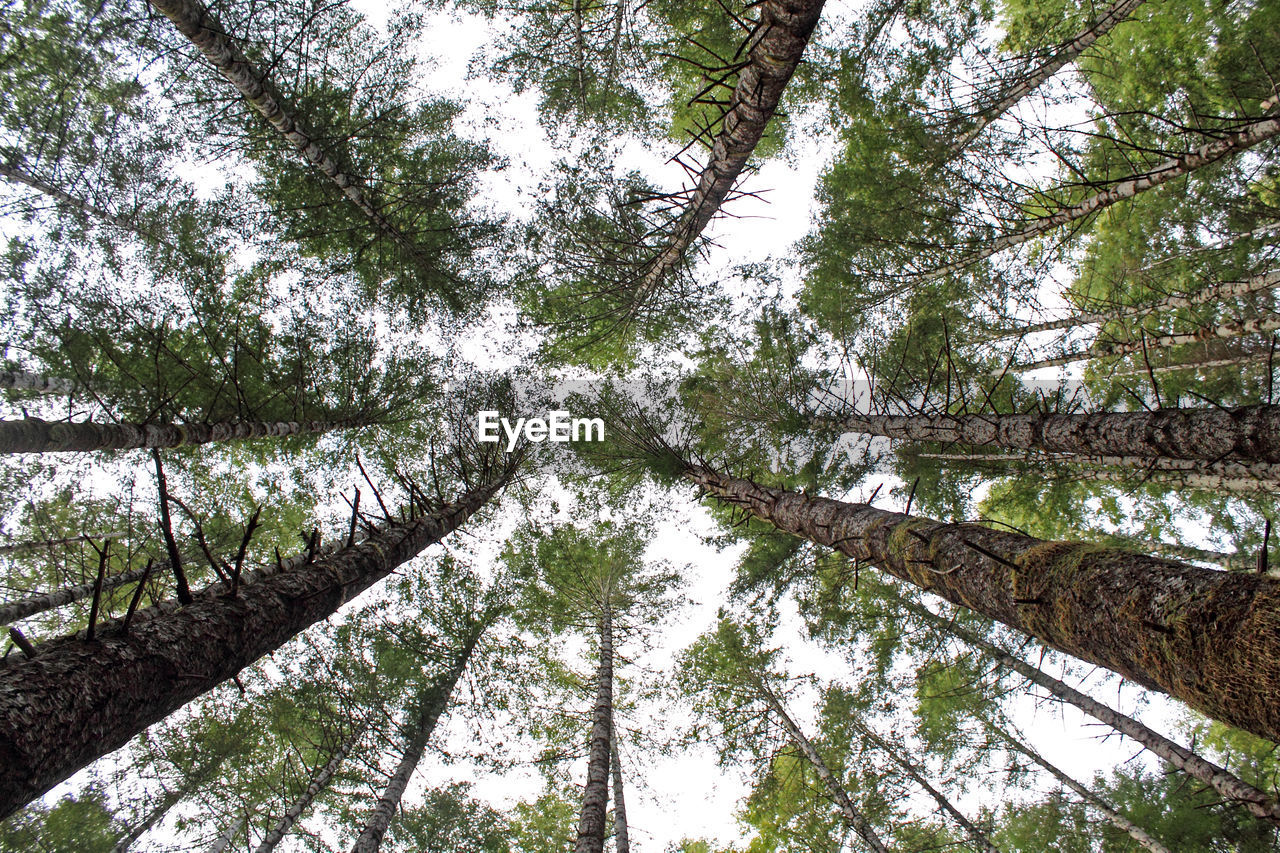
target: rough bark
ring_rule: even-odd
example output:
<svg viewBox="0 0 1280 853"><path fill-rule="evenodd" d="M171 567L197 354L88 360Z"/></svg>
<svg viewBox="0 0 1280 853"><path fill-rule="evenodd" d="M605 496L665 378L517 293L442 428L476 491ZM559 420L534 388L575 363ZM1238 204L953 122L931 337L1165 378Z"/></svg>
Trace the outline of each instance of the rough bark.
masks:
<svg viewBox="0 0 1280 853"><path fill-rule="evenodd" d="M0 818L33 799L92 760L120 746L139 731L217 685L325 617L462 524L500 488L506 477L472 490L453 503L408 523L391 522L362 542L288 571L273 574L241 587L238 595L200 595L190 606L170 606L150 618L134 618L126 635L119 620L100 625L94 641L73 637L45 642L34 659L14 656L0 661Z"/></svg>
<svg viewBox="0 0 1280 853"><path fill-rule="evenodd" d="M1270 332L1280 329L1280 315L1270 315L1200 327L1192 332L1154 335L1135 341L1126 341L1108 345L1091 347L1087 349L1026 363L1010 365L1009 370L1019 372L1069 364L1090 359L1123 357L1131 354L1164 349L1211 339L1227 339Z"/></svg>
<svg viewBox="0 0 1280 853"><path fill-rule="evenodd" d="M91 582L17 600L0 605L0 624L7 624L84 599L93 594L95 584ZM148 571L145 567L125 572L106 578L102 587L104 591L109 591L125 584L141 579ZM162 567L153 565L152 572L157 573Z"/></svg>
<svg viewBox="0 0 1280 853"><path fill-rule="evenodd" d="M620 755L617 745L616 727L611 719L611 762L612 790L614 803L615 847L616 853L630 853L629 831L626 812L623 774L620 761Z"/></svg>
<svg viewBox="0 0 1280 853"><path fill-rule="evenodd" d="M1248 149L1280 133L1280 118L1270 117L1248 121L1241 130L1226 134L1188 153L1166 160L1143 173L1110 183L1107 189L1098 192L1076 204L1064 207L1054 213L1028 221L1022 228L990 239L979 249L956 261L942 265L919 276L916 281L932 280L968 267L999 252L1023 244L1059 227L1089 216L1117 203L1187 175L1198 169Z"/></svg>
<svg viewBox="0 0 1280 853"><path fill-rule="evenodd" d="M1048 691L1058 699L1070 704L1137 742L1172 766L1212 788L1226 800L1239 803L1255 816L1280 825L1280 804L1275 797L1250 785L1223 768L1216 765L1146 726L1140 722L1101 703L1009 653L975 633L912 602L903 602L907 609L970 645L985 652L1002 665Z"/></svg>
<svg viewBox="0 0 1280 853"><path fill-rule="evenodd" d="M5 371L0 373L0 388L5 388L24 391L32 391L44 394L70 394L76 389L76 383L72 380L46 376L20 371ZM4 174L1 167L0 174Z"/></svg>
<svg viewBox="0 0 1280 853"><path fill-rule="evenodd" d="M1280 464L1280 406L1257 405L1234 408L1171 408L1145 412L1102 412L1082 414L948 415L852 415L837 419L815 418L815 426L839 426L848 431L899 439L1093 456L1126 456L1211 461L1228 459Z"/></svg>
<svg viewBox="0 0 1280 853"><path fill-rule="evenodd" d="M713 495L734 504L779 529L875 565L891 575L1000 622L1061 651L1119 673L1145 687L1170 694L1203 713L1272 740L1280 741L1280 580L1255 575L1222 572L1089 544L1045 541L1013 532L969 524L949 524L765 486L722 474L704 466L689 465L685 475Z"/></svg>
<svg viewBox="0 0 1280 853"><path fill-rule="evenodd" d="M585 784L574 853L602 853L607 829L606 815L609 783L613 709L613 632L611 607L606 595L598 624L600 656L595 679L596 695L592 718L587 777Z"/></svg>
<svg viewBox="0 0 1280 853"><path fill-rule="evenodd" d="M1107 802L1045 759L1037 752L998 727L988 724L989 729L1011 748L1030 759L1042 767L1062 783L1082 797L1085 801L1105 816L1115 827L1128 834L1138 845L1152 853L1172 853L1163 844L1123 815Z"/></svg>
<svg viewBox="0 0 1280 853"><path fill-rule="evenodd" d="M975 846L988 853L1000 853L1000 851L980 828L975 825L939 790L935 788L923 770L917 766L896 747L884 739L862 720L856 718L851 721L856 729L884 752L933 798L940 808L968 833Z"/></svg>
<svg viewBox="0 0 1280 853"><path fill-rule="evenodd" d="M169 448L232 440L322 433L356 425L346 421L259 422L239 421L204 424L199 423L177 424L137 423L104 424L89 422L48 422L38 418L27 418L16 421L0 421L0 453L86 452L112 449Z"/></svg>
<svg viewBox="0 0 1280 853"><path fill-rule="evenodd" d="M963 151L991 125L1022 99L1048 80L1131 14L1144 0L1118 0L1074 38L1059 47L1052 56L1000 95L998 100L981 111L975 125L953 143L950 150L953 157Z"/></svg>
<svg viewBox="0 0 1280 853"><path fill-rule="evenodd" d="M321 145L316 134L310 132L271 81L268 73L250 61L228 36L222 26L199 0L152 0L152 5L172 22L180 33L194 44L206 58L310 165L325 175L370 221L380 232L389 238L425 270L431 267L418 248L377 209L358 179L339 166L340 159Z"/></svg>
<svg viewBox="0 0 1280 853"><path fill-rule="evenodd" d="M996 330L978 335L975 339L981 341L991 341L1024 336L1035 333L1075 328L1091 324L1103 324L1121 320L1140 321L1160 311L1173 310L1217 302L1275 288L1280 285L1280 271L1273 271L1243 280L1219 283L1189 294L1176 294L1142 306L1114 308L1106 311L1082 312L1061 319L1032 324L1013 329Z"/></svg>
<svg viewBox="0 0 1280 853"><path fill-rule="evenodd" d="M271 853L320 793L326 789L342 763L354 748L364 731L364 726L359 726L351 734L334 752L330 758L312 777L306 787L280 818L255 849L255 853Z"/></svg>
<svg viewBox="0 0 1280 853"><path fill-rule="evenodd" d="M753 686L758 695L778 719L795 745L810 763L854 832L876 853L890 853L865 817L855 806L840 782L831 771L815 748L792 719L781 702L761 679L756 679Z"/></svg>
<svg viewBox="0 0 1280 853"><path fill-rule="evenodd" d="M722 123L722 129L712 144L710 155L693 191L672 228L670 239L647 267L636 286L641 302L658 290L667 276L678 266L691 246L715 215L732 189L777 109L783 91L799 64L810 37L818 22L825 0L765 0L760 7L760 19L747 47L747 64L741 73Z"/></svg>
<svg viewBox="0 0 1280 853"><path fill-rule="evenodd" d="M420 761L433 731L447 707L457 682L465 668L486 626L484 622L477 622L466 637L448 669L440 673L418 696L402 757L352 848L352 853L376 853L399 806L413 773Z"/></svg>

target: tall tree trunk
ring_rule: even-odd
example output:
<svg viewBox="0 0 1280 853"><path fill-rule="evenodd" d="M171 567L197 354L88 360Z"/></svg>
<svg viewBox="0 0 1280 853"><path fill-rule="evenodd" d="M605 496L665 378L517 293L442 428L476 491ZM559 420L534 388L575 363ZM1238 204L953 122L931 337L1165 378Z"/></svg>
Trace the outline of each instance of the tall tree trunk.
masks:
<svg viewBox="0 0 1280 853"><path fill-rule="evenodd" d="M1231 409L1215 408L1164 409L1144 412L1104 412L1081 414L860 415L813 419L816 426L838 426L848 431L912 441L926 441L1094 456L1119 456L1160 457L1211 462L1228 458L1280 464L1280 406L1256 405Z"/></svg>
<svg viewBox="0 0 1280 853"><path fill-rule="evenodd" d="M1024 243L1066 224L1085 218L1118 202L1130 199L1141 193L1182 177L1231 155L1242 152L1280 133L1280 117L1249 119L1240 130L1228 133L1192 151L1157 164L1147 171L1121 180L1108 182L1108 188L1100 191L1078 203L1029 221L1021 228L986 241L982 247L958 260L933 269L914 278L915 283L933 280L968 267L997 253ZM910 285L903 285L897 292Z"/></svg>
<svg viewBox="0 0 1280 853"><path fill-rule="evenodd" d="M1097 539L1114 541L1125 547L1151 554L1186 561L1197 561L1217 564L1228 570L1243 570L1252 568L1256 562L1249 554L1238 552L1230 553L1200 548L1178 543L1170 543L1152 540L1121 533L1110 533L1098 530L1090 530L1085 533Z"/></svg>
<svg viewBox="0 0 1280 853"><path fill-rule="evenodd" d="M1062 783L1074 791L1088 803L1105 816L1112 825L1128 834L1140 846L1152 853L1172 853L1163 844L1123 815L1107 802L1045 759L1040 754L999 727L989 723L988 728L1012 749L1030 759L1042 767Z"/></svg>
<svg viewBox="0 0 1280 853"><path fill-rule="evenodd" d="M38 418L27 418L16 421L0 421L0 453L84 452L111 449L166 448L196 445L229 440L325 433L332 430L356 426L356 422L346 421L258 422L250 421L233 421L208 424L194 423L174 424L137 423L103 424L91 422L48 422Z"/></svg>
<svg viewBox="0 0 1280 853"><path fill-rule="evenodd" d="M1090 47L1100 38L1129 16L1144 0L1117 0L1104 13L1094 20L1081 32L1057 49L1052 56L1000 95L994 103L982 109L975 125L952 143L950 152L953 157L962 152L990 126L1023 98L1032 92Z"/></svg>
<svg viewBox="0 0 1280 853"><path fill-rule="evenodd" d="M175 790L165 792L156 806L148 813L144 819L130 829L125 836L119 839L111 849L111 853L126 853L139 838L161 821L172 808L190 794L206 785L229 755L224 752L215 756L198 770L187 775Z"/></svg>
<svg viewBox="0 0 1280 853"><path fill-rule="evenodd" d="M90 582L28 597L0 605L0 625L7 624L87 598L94 593L95 582ZM104 579L102 589L104 593L136 580L141 580L148 570L144 567L120 573ZM167 568L167 561L164 566L154 565L151 570L153 574L158 574L162 568Z"/></svg>
<svg viewBox="0 0 1280 853"><path fill-rule="evenodd" d="M238 595L201 595L190 605L170 608L152 618L135 618L126 634L119 619L100 625L94 641L73 637L43 643L34 658L12 656L0 661L0 818L38 796L92 760L124 744L139 731L226 680L337 609L462 524L494 495L512 474L516 463L510 460L496 479L466 493L456 502L409 522L390 521L364 541L285 572L242 586Z"/></svg>
<svg viewBox="0 0 1280 853"><path fill-rule="evenodd" d="M1192 332L1155 335L1135 341L1126 341L1109 345L1093 346L1088 349L1026 363L1010 365L1009 371L1021 372L1048 367L1059 366L1092 359L1120 357L1142 352L1163 349L1213 339L1227 339L1270 332L1280 329L1280 315L1269 315L1237 321L1232 321L1201 327Z"/></svg>
<svg viewBox="0 0 1280 853"><path fill-rule="evenodd" d="M223 831L208 850L208 853L226 853L230 848L234 840L247 823L246 818L240 817Z"/></svg>
<svg viewBox="0 0 1280 853"><path fill-rule="evenodd" d="M1218 283L1189 294L1175 294L1154 302L1139 306L1113 308L1105 311L1083 312L1057 320L1040 322L1012 329L999 329L977 335L975 341L992 341L1025 336L1035 333L1075 328L1090 324L1102 324L1122 320L1141 321L1157 312L1219 302L1257 292L1269 290L1280 286L1280 271L1273 271L1242 280Z"/></svg>
<svg viewBox="0 0 1280 853"><path fill-rule="evenodd" d="M1228 573L1081 543L1051 542L975 524L947 524L856 504L796 493L728 476L701 465L688 465L684 474L708 492L783 530L876 566L898 578L1011 627L1061 651L1112 670L1148 688L1165 692L1210 716L1280 742L1280 580L1242 573Z"/></svg>
<svg viewBox="0 0 1280 853"><path fill-rule="evenodd" d="M598 627L600 650L600 657L595 678L596 696L590 740L587 774L574 853L602 853L606 834L606 815L609 783L613 709L613 633L611 603L605 595Z"/></svg>
<svg viewBox="0 0 1280 853"><path fill-rule="evenodd" d="M313 775L306 787L280 818L255 849L255 853L271 853L320 793L326 789L342 763L354 748L364 731L364 725L357 727L345 741L339 745L327 762Z"/></svg>
<svg viewBox="0 0 1280 853"><path fill-rule="evenodd" d="M617 744L616 727L611 719L611 769L613 790L615 835L615 847L616 853L630 853L629 831L625 803L624 781L620 760L620 755Z"/></svg>
<svg viewBox="0 0 1280 853"><path fill-rule="evenodd" d="M0 557L27 551L44 550L51 550L60 546L77 544L94 541L120 538L126 535L126 531L108 531L97 534L82 534L71 537L27 541L4 545L0 546Z"/></svg>
<svg viewBox="0 0 1280 853"><path fill-rule="evenodd" d="M1150 372L1161 373L1185 370L1203 370L1248 364L1269 362L1272 356L1268 350L1220 358L1208 357L1199 360L1188 360L1173 364L1155 364L1149 368L1144 364L1138 369L1109 372L1107 378L1119 378L1137 376L1148 376Z"/></svg>
<svg viewBox="0 0 1280 853"><path fill-rule="evenodd" d="M884 752L935 800L941 809L968 833L975 846L988 853L1000 853L985 833L971 821L939 790L935 788L925 773L908 758L894 745L888 742L862 720L856 717L851 720L854 727L880 749Z"/></svg>
<svg viewBox="0 0 1280 853"><path fill-rule="evenodd" d="M799 64L810 37L817 24L825 0L764 0L760 7L760 18L747 47L747 65L741 72L722 122L722 129L712 144L710 155L694 189L672 229L669 240L653 259L636 285L638 307L660 288L664 280L680 263L688 250L717 212L736 182L777 108L783 91Z"/></svg>
<svg viewBox="0 0 1280 853"><path fill-rule="evenodd" d="M1216 765L1146 726L1140 722L1097 701L1019 658L1012 655L975 633L913 602L904 600L903 604L907 610L994 658L997 662L1046 690L1056 698L1073 706L1134 740L1174 767L1210 787L1228 801L1239 803L1255 816L1280 825L1280 803L1272 796L1243 781L1227 770Z"/></svg>
<svg viewBox="0 0 1280 853"><path fill-rule="evenodd" d="M758 676L753 682L752 686L761 699L775 715L795 745L810 763L854 832L876 853L890 853L865 817L856 807L840 782L830 770L816 749L791 718L778 698Z"/></svg>
<svg viewBox="0 0 1280 853"><path fill-rule="evenodd" d="M447 707L455 687L487 625L487 621L478 621L471 626L449 668L438 675L420 694L417 698L410 729L406 734L406 745L400 761L352 848L352 853L376 853L395 815L413 773L420 761L430 737Z"/></svg>
<svg viewBox="0 0 1280 853"><path fill-rule="evenodd" d="M72 380L47 376L20 371L5 371L0 373L0 388L6 388L15 390L30 391L46 394L71 394L76 388L76 383ZM4 174L1 167L0 174Z"/></svg>
<svg viewBox="0 0 1280 853"><path fill-rule="evenodd" d="M377 230L390 239L425 271L433 268L417 246L395 227L376 207L357 178L347 172L339 165L343 158L330 153L319 143L317 135L308 130L272 82L268 73L250 61L226 34L226 30L199 0L152 0L152 5L172 21L179 32L193 43L208 60L275 129L306 162L326 176L373 224Z"/></svg>

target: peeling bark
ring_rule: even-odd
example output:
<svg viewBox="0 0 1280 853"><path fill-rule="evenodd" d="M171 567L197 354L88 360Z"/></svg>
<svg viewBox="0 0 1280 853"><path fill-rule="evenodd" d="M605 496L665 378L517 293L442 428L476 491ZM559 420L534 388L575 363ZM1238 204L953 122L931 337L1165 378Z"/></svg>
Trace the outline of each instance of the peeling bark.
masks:
<svg viewBox="0 0 1280 853"><path fill-rule="evenodd" d="M1146 726L1140 722L1097 701L1021 659L1010 654L977 634L910 601L902 601L906 609L992 657L1002 665L1048 691L1058 699L1072 705L1135 741L1172 766L1213 789L1226 800L1239 803L1256 817L1280 825L1280 803L1272 796L1243 781L1224 768L1218 766Z"/></svg>
<svg viewBox="0 0 1280 853"><path fill-rule="evenodd" d="M980 334L974 338L978 341L992 341L1024 336L1035 333L1075 328L1091 324L1102 324L1122 320L1141 321L1159 311L1173 310L1222 301L1272 289L1280 286L1280 271L1273 271L1242 280L1218 283L1189 294L1176 294L1146 305L1114 308L1106 311L1082 312L1062 319L1032 324L1013 329L1002 329Z"/></svg>
<svg viewBox="0 0 1280 853"><path fill-rule="evenodd" d="M709 158L683 211L673 227L670 240L649 265L635 287L641 304L660 288L716 213L733 187L777 109L783 91L799 64L810 37L817 24L825 0L763 0L760 19L747 47L748 63L740 74L719 134L713 142Z"/></svg>
<svg viewBox="0 0 1280 853"><path fill-rule="evenodd" d="M854 832L876 853L890 853L865 817L855 806L840 782L831 771L815 748L791 718L782 703L760 679L756 677L752 686L761 699L775 715L793 742L810 763Z"/></svg>
<svg viewBox="0 0 1280 853"><path fill-rule="evenodd" d="M1280 463L1280 406L1258 405L1233 408L1173 408L1147 412L1101 412L1084 414L948 415L852 415L839 418L814 418L815 426L838 426L848 431L899 439L1096 456L1127 456L1212 461L1234 459L1262 463Z"/></svg>
<svg viewBox="0 0 1280 853"><path fill-rule="evenodd" d="M296 822L321 792L325 790L343 762L354 748L364 731L362 724L336 749L330 758L313 776L304 790L265 836L254 853L271 853L289 832Z"/></svg>
<svg viewBox="0 0 1280 853"><path fill-rule="evenodd" d="M271 574L240 588L238 595L200 594L190 606L169 606L149 619L138 613L125 634L119 619L100 626L93 642L74 637L45 642L34 659L11 657L0 662L0 818L29 802L94 759L124 744L136 733L224 681L325 617L465 522L505 483L505 477L464 494L458 501L408 523L392 522L364 541L285 572Z"/></svg>
<svg viewBox="0 0 1280 853"><path fill-rule="evenodd" d="M613 708L613 632L611 607L606 596L599 622L600 657L595 678L596 694L590 740L587 778L583 798L574 853L602 853L607 829L606 815L609 785Z"/></svg>
<svg viewBox="0 0 1280 853"><path fill-rule="evenodd" d="M337 429L356 426L356 422L344 421L259 422L239 421L206 424L197 423L175 424L135 423L105 424L89 422L48 422L38 418L27 418L16 421L0 421L0 453L86 452L112 449L169 448L232 440L322 433Z"/></svg>
<svg viewBox="0 0 1280 853"><path fill-rule="evenodd" d="M1129 835L1140 846L1152 853L1172 853L1169 849L1143 829L1121 814L1110 804L1042 757L1039 753L1016 739L999 727L988 724L989 729L1014 750L1032 760L1077 794L1098 811L1103 814L1112 825Z"/></svg>
<svg viewBox="0 0 1280 853"><path fill-rule="evenodd" d="M932 280L963 269L1006 249L1020 245L1061 226L1087 217L1121 201L1130 199L1141 193L1187 175L1198 169L1255 146L1280 133L1280 118L1271 117L1249 120L1240 130L1225 134L1193 151L1168 159L1145 172L1117 181L1108 182L1110 186L1076 204L1065 207L1051 214L1028 221L1022 228L988 240L980 249L958 260L933 269L917 277L916 282Z"/></svg>
<svg viewBox="0 0 1280 853"><path fill-rule="evenodd" d="M447 707L455 687L487 625L483 622L476 622L448 668L440 674L419 695L401 759L378 800L369 818L352 848L352 853L376 853L392 821L415 769L420 762L431 735Z"/></svg>
<svg viewBox="0 0 1280 853"><path fill-rule="evenodd" d="M1250 574L1222 572L1083 543L1053 542L973 524L948 524L855 504L791 492L724 475L703 466L688 465L685 475L713 495L736 505L777 528L875 565L897 578L994 619L1063 652L1114 671L1147 688L1164 692L1208 715L1274 741L1280 741L1280 580Z"/></svg>

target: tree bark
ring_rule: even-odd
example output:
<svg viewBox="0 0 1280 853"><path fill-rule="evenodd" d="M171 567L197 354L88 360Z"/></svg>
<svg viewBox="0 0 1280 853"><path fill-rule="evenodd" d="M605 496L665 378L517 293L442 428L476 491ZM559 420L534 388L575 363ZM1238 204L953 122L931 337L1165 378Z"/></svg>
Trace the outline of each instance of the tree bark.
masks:
<svg viewBox="0 0 1280 853"><path fill-rule="evenodd" d="M940 808L968 833L975 846L988 853L1001 853L984 832L970 821L941 791L934 787L924 772L919 768L897 748L879 735L867 724L860 719L854 718L852 722L855 728L870 740L897 764L937 802Z"/></svg>
<svg viewBox="0 0 1280 853"><path fill-rule="evenodd" d="M415 245L377 209L357 178L343 170L338 159L321 145L314 134L309 131L272 83L268 74L250 61L228 36L222 26L199 0L152 0L152 5L172 21L179 32L193 43L207 59L309 164L325 175L373 224L425 270L431 269L431 265Z"/></svg>
<svg viewBox="0 0 1280 853"><path fill-rule="evenodd" d="M615 853L630 853L630 847L628 823L626 814L624 784L619 751L617 747L616 727L611 719L611 769L613 790L615 835Z"/></svg>
<svg viewBox="0 0 1280 853"><path fill-rule="evenodd" d="M0 388L6 388L15 390L32 391L44 394L70 394L76 389L76 383L72 380L47 376L20 371L6 371L0 373ZM0 174L3 174L3 167L0 167Z"/></svg>
<svg viewBox="0 0 1280 853"><path fill-rule="evenodd" d="M1239 803L1256 817L1280 825L1280 803L1272 796L1243 781L1227 770L1218 766L1135 720L1095 700L972 632L914 602L904 600L903 605L911 612L989 655L1002 665L1048 691L1056 698L1070 704L1137 742L1170 765L1210 787L1227 800Z"/></svg>
<svg viewBox="0 0 1280 853"><path fill-rule="evenodd" d="M0 605L0 625L10 623L84 599L93 594L95 584L91 582L47 593L39 594ZM142 578L147 572L146 567L125 572L106 578L102 588L104 592ZM164 566L154 565L151 570L153 574L168 566L167 561Z"/></svg>
<svg viewBox="0 0 1280 853"><path fill-rule="evenodd" d="M223 831L213 845L209 848L208 853L224 853L230 849L231 845L235 838L245 826L247 820L243 817L240 817Z"/></svg>
<svg viewBox="0 0 1280 853"><path fill-rule="evenodd" d="M1126 534L1093 530L1086 533L1100 539L1109 539L1121 543L1123 546L1154 555L1186 561L1191 560L1217 564L1227 570L1242 570L1252 568L1256 561L1250 555L1238 552L1230 553L1200 548L1178 543L1170 543L1137 537Z"/></svg>
<svg viewBox="0 0 1280 853"><path fill-rule="evenodd" d="M860 836L875 853L890 853L865 817L854 805L843 786L830 770L816 749L790 717L782 703L761 679L756 678L752 686L762 700L776 716L793 742L810 763L855 833Z"/></svg>
<svg viewBox="0 0 1280 853"><path fill-rule="evenodd" d="M1143 306L1115 308L1107 311L1083 312L1062 319L1032 324L1014 329L995 330L977 335L975 341L992 341L1024 336L1035 333L1075 328L1090 324L1102 324L1122 320L1140 321L1159 311L1172 310L1217 302L1275 288L1280 285L1280 271L1274 271L1239 281L1224 282L1204 288L1191 294L1176 294Z"/></svg>
<svg viewBox="0 0 1280 853"><path fill-rule="evenodd" d="M465 668L487 624L482 621L473 625L448 669L439 674L418 696L411 728L406 737L406 745L402 757L364 827L352 848L352 853L376 853L395 815L413 773L421 759L429 739L440 718L444 713L457 682Z"/></svg>
<svg viewBox="0 0 1280 853"><path fill-rule="evenodd" d="M610 770L610 757L612 738L613 698L613 634L611 605L606 594L599 622L600 657L595 678L596 694L590 740L588 766L574 853L602 853L606 834L606 816Z"/></svg>
<svg viewBox="0 0 1280 853"><path fill-rule="evenodd" d="M1153 365L1149 370L1144 364L1140 369L1110 372L1106 378L1119 378L1137 376L1148 376L1149 372L1160 373L1194 369L1198 370L1257 363L1268 362L1272 356L1269 351L1258 352L1220 358L1207 358L1197 361L1186 361L1174 364Z"/></svg>
<svg viewBox="0 0 1280 853"><path fill-rule="evenodd" d="M1238 321L1233 321L1202 327L1192 332L1156 335L1135 341L1128 341L1102 346L1093 346L1088 349L1027 363L1011 365L1008 370L1018 372L1063 365L1091 359L1120 357L1151 350L1158 350L1213 339L1227 339L1270 332L1280 329L1280 315L1271 315Z"/></svg>
<svg viewBox="0 0 1280 853"><path fill-rule="evenodd" d="M289 807L255 849L255 853L271 853L320 793L327 789L330 782L343 762L354 748L364 731L364 726L358 726L351 734L334 752L328 761L317 771L301 794Z"/></svg>
<svg viewBox="0 0 1280 853"><path fill-rule="evenodd" d="M685 475L713 495L738 506L779 529L876 565L891 575L1032 636L1051 647L1119 673L1145 687L1170 694L1203 713L1272 740L1280 741L1280 580L1241 573L1228 573L1081 543L1052 542L973 524L947 524L856 504L801 494L734 478L699 465L687 465Z"/></svg>
<svg viewBox="0 0 1280 853"><path fill-rule="evenodd" d="M1028 221L1022 228L990 239L979 249L958 260L933 269L915 278L916 282L930 281L968 267L999 252L1027 242L1058 227L1094 214L1118 202L1130 199L1141 193L1187 175L1198 169L1248 149L1280 133L1280 118L1270 117L1250 120L1240 130L1228 133L1190 152L1164 161L1144 173L1133 175L1123 180L1109 182L1110 186L1074 205L1067 206L1053 213Z"/></svg>
<svg viewBox="0 0 1280 853"><path fill-rule="evenodd" d="M126 531L109 531L104 533L94 534L82 534L71 537L26 541L0 546L0 556L5 556L26 551L43 550L51 550L60 546L77 544L85 542L120 538L126 535Z"/></svg>
<svg viewBox="0 0 1280 853"><path fill-rule="evenodd" d="M1053 765L1033 749L1019 741L999 727L988 723L988 728L1010 747L1038 764L1100 812L1117 828L1127 833L1140 846L1152 853L1172 853L1162 843L1120 813L1103 799Z"/></svg>
<svg viewBox="0 0 1280 853"><path fill-rule="evenodd" d="M166 814L189 794L202 787L211 779L227 757L226 752L215 756L197 771L189 774L182 780L182 784L173 791L166 791L160 801L140 823L131 828L127 834L116 842L110 853L126 853L139 838L163 819Z"/></svg>
<svg viewBox="0 0 1280 853"><path fill-rule="evenodd" d="M763 0L759 22L747 46L747 64L741 73L722 123L722 129L712 145L709 158L690 197L672 229L670 239L649 264L637 285L638 303L642 303L658 290L717 212L734 185L776 111L783 91L799 64L810 37L817 24L825 0Z"/></svg>
<svg viewBox="0 0 1280 853"><path fill-rule="evenodd" d="M143 423L104 424L89 422L48 422L38 418L26 418L18 421L0 421L0 453L86 452L112 449L169 448L232 440L323 433L333 430L355 426L355 422L341 421L264 422L240 421L212 423L163 424Z"/></svg>
<svg viewBox="0 0 1280 853"><path fill-rule="evenodd" d="M38 796L92 760L124 744L139 731L226 680L337 609L462 524L491 498L512 474L512 464L496 480L467 492L456 502L407 523L388 521L383 529L359 544L241 587L238 595L201 595L189 606L167 608L152 618L134 618L127 635L118 620L101 625L93 642L74 637L45 642L34 659L12 657L0 661L0 818Z"/></svg>
<svg viewBox="0 0 1280 853"><path fill-rule="evenodd" d="M1118 0L1072 39L1059 47L1051 58L1041 64L1028 75L1008 89L997 101L980 112L977 123L951 145L950 153L953 157L962 152L991 125L1022 99L1048 80L1131 14L1144 0Z"/></svg>
<svg viewBox="0 0 1280 853"><path fill-rule="evenodd" d="M838 426L848 431L910 441L954 443L1090 456L1125 456L1212 461L1228 459L1280 464L1280 406L1259 405L1234 408L1173 408L1141 412L1102 412L1083 414L948 415L851 415L840 418L814 418L815 426Z"/></svg>

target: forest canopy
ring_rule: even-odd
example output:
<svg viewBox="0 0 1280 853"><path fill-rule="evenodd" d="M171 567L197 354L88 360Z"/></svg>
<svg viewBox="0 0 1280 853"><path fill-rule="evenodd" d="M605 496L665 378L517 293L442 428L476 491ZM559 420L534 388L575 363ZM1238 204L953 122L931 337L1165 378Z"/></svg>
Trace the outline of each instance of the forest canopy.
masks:
<svg viewBox="0 0 1280 853"><path fill-rule="evenodd" d="M681 853L1280 851L1280 572L1272 528L1280 495L1280 402L1274 399L1280 308L1280 3L1243 1L623 0L349 2L201 0L5 0L0 3L0 630L0 851L425 851Z"/></svg>

